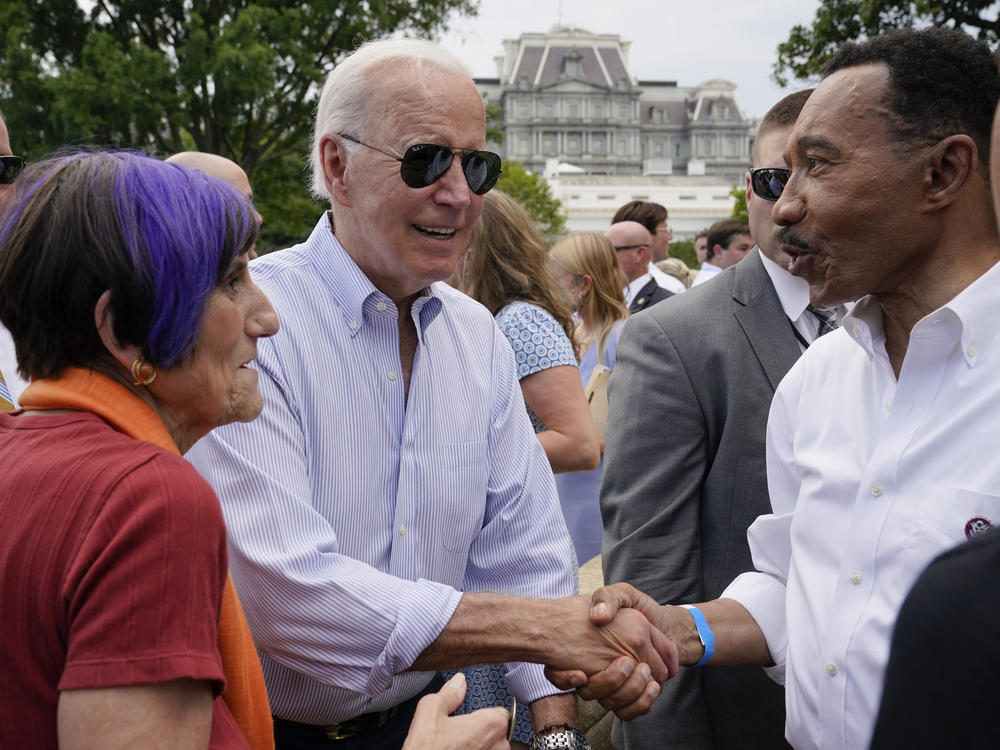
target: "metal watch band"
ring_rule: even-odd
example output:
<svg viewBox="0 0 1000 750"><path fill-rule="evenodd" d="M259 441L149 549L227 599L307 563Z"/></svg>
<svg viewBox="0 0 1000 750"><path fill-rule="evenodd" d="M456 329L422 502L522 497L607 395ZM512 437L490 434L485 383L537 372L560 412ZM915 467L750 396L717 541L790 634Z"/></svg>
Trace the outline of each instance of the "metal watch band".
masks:
<svg viewBox="0 0 1000 750"><path fill-rule="evenodd" d="M590 746L584 734L577 729L573 729L539 735L535 735L530 744L530 750L590 750Z"/></svg>

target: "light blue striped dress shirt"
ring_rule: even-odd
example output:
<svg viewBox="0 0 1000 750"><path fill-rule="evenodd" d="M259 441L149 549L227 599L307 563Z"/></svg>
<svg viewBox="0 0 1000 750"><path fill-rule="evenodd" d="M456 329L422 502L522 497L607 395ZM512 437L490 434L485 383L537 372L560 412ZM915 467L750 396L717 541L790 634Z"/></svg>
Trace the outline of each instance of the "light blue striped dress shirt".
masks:
<svg viewBox="0 0 1000 750"><path fill-rule="evenodd" d="M400 365L397 311L391 299L377 291L335 239L325 214L306 243L253 261L252 276L271 300L281 320L280 333L259 343L257 364L265 408L257 421L218 428L189 451L189 458L219 493L228 529L231 569L260 653L274 715L306 723L328 723L396 705L425 687L432 674L403 672L446 626L464 591L516 592L539 598L572 595L576 580L572 547L560 510L551 470L527 418L511 349L486 309L442 283L432 284L411 306L419 340L406 401ZM537 665L511 664L509 682L519 700L529 701L556 692Z"/></svg>

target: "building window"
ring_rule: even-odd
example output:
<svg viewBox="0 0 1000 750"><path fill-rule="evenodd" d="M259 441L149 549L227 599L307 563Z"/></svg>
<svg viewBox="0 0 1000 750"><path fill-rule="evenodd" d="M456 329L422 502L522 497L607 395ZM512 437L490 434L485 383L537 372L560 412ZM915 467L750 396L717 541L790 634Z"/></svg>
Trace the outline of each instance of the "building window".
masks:
<svg viewBox="0 0 1000 750"><path fill-rule="evenodd" d="M679 142L674 144L674 157L678 159L681 155L681 142L680 144Z"/></svg>
<svg viewBox="0 0 1000 750"><path fill-rule="evenodd" d="M728 105L723 104L719 106L718 118L725 120L729 118L729 112Z"/></svg>
<svg viewBox="0 0 1000 750"><path fill-rule="evenodd" d="M552 134L546 134L543 138L543 154L546 156L556 156L556 137Z"/></svg>
<svg viewBox="0 0 1000 750"><path fill-rule="evenodd" d="M596 196L598 200L616 200L618 196L614 195L601 194Z"/></svg>
<svg viewBox="0 0 1000 750"><path fill-rule="evenodd" d="M626 119L628 116L628 106L625 104L620 104L618 108L618 117L621 119Z"/></svg>
<svg viewBox="0 0 1000 750"><path fill-rule="evenodd" d="M707 138L701 140L701 154L704 155L709 156L713 154L713 141Z"/></svg>
<svg viewBox="0 0 1000 750"><path fill-rule="evenodd" d="M626 156L626 142L623 140L619 140L617 143L617 154L620 156Z"/></svg>
<svg viewBox="0 0 1000 750"><path fill-rule="evenodd" d="M580 63L579 58L567 57L565 61L565 75L570 76L578 76L579 74Z"/></svg>
<svg viewBox="0 0 1000 750"><path fill-rule="evenodd" d="M655 157L662 157L664 153L664 148L663 144L658 142L654 144L653 151Z"/></svg>
<svg viewBox="0 0 1000 750"><path fill-rule="evenodd" d="M604 113L603 105L599 103L593 104L593 117L599 119L603 119Z"/></svg>
<svg viewBox="0 0 1000 750"><path fill-rule="evenodd" d="M603 155L606 153L606 142L604 136L592 136L592 151L594 154Z"/></svg>
<svg viewBox="0 0 1000 750"><path fill-rule="evenodd" d="M549 118L553 117L554 113L554 104L550 101L545 101L542 106L542 112L543 116Z"/></svg>
<svg viewBox="0 0 1000 750"><path fill-rule="evenodd" d="M526 138L520 138L518 144L518 150L521 155L525 155L529 154L529 140Z"/></svg>
<svg viewBox="0 0 1000 750"><path fill-rule="evenodd" d="M737 156L737 143L735 139L729 139L728 144L728 156Z"/></svg>
<svg viewBox="0 0 1000 750"><path fill-rule="evenodd" d="M570 103L568 106L568 117L575 119L579 118L579 103Z"/></svg>
<svg viewBox="0 0 1000 750"><path fill-rule="evenodd" d="M523 118L529 118L529 104L526 102L520 102L518 105L518 117Z"/></svg>
<svg viewBox="0 0 1000 750"><path fill-rule="evenodd" d="M582 153L581 144L581 138L579 134L574 133L567 135L567 145L566 149L568 154L574 155L578 155Z"/></svg>

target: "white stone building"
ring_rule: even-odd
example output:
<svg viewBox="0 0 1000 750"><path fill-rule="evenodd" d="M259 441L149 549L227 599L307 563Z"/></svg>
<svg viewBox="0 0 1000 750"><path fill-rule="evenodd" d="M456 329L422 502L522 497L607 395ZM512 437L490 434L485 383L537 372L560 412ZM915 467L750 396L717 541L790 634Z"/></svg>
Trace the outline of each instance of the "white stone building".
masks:
<svg viewBox="0 0 1000 750"><path fill-rule="evenodd" d="M756 122L744 118L734 98L735 85L719 78L694 87L683 87L672 81L644 81L635 79L628 70L628 41L615 34L596 34L573 27L556 27L547 33L525 33L503 42L503 52L496 57L498 78L476 80L490 102L502 107L505 142L498 147L505 158L521 162L528 170L544 173L568 212L570 232L604 228L619 205L633 199L647 199L666 205L677 237L687 237L730 213L733 204L728 192L733 183L741 183L749 164Z"/></svg>

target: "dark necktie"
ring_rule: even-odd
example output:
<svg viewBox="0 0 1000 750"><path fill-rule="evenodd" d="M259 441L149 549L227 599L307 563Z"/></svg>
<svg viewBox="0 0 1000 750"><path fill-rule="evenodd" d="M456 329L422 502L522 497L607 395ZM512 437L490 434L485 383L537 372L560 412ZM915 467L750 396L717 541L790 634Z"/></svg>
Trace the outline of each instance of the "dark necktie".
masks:
<svg viewBox="0 0 1000 750"><path fill-rule="evenodd" d="M836 309L825 310L813 307L810 303L806 309L818 319L819 325L816 336L818 338L835 329L838 327L837 320Z"/></svg>

